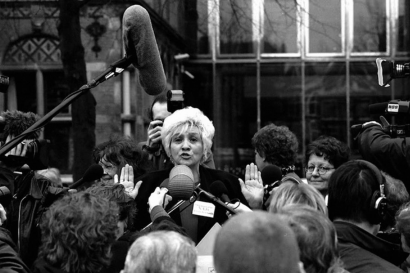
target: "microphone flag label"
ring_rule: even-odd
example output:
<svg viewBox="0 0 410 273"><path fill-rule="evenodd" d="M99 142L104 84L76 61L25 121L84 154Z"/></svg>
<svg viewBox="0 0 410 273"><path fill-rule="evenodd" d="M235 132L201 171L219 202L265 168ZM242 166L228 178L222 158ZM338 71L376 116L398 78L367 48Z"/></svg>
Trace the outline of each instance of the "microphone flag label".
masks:
<svg viewBox="0 0 410 273"><path fill-rule="evenodd" d="M207 202L199 201L195 201L194 204L192 214L194 215L207 217L212 218L214 217L215 207L215 205L211 203Z"/></svg>

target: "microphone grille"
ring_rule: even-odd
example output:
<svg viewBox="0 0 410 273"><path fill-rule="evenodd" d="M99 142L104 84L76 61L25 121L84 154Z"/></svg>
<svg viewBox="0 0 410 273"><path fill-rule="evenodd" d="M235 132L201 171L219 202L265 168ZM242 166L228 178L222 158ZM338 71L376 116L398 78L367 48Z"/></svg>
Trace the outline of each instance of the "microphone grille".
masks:
<svg viewBox="0 0 410 273"><path fill-rule="evenodd" d="M95 165L91 165L86 171L83 176L83 180L88 182L93 181L99 179L103 176L104 172L103 167L97 164L93 164Z"/></svg>
<svg viewBox="0 0 410 273"><path fill-rule="evenodd" d="M174 198L178 199L187 200L192 196L194 190L194 186L193 175L191 171L187 166L183 165L177 165L171 170L169 178L168 191L170 195Z"/></svg>

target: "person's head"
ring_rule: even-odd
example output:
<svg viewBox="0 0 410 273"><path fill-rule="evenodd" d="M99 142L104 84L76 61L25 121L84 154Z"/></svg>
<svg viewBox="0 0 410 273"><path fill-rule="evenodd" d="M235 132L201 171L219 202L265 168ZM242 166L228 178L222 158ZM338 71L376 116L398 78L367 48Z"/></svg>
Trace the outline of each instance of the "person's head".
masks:
<svg viewBox="0 0 410 273"><path fill-rule="evenodd" d="M300 252L300 259L303 263L306 273L331 273L340 272L341 264L338 254L337 247L337 239L335 227L326 215L309 206L297 204L293 204L281 208L278 215L283 220L291 227L296 236Z"/></svg>
<svg viewBox="0 0 410 273"><path fill-rule="evenodd" d="M136 204L133 198L129 197L126 193L123 185L118 183L114 184L110 183L103 183L105 182L91 186L84 191L107 199L114 202L118 205L119 209L119 213L118 232L117 237L119 237L127 230L134 231L134 223L136 212Z"/></svg>
<svg viewBox="0 0 410 273"><path fill-rule="evenodd" d="M282 168L287 168L293 166L296 160L298 149L298 141L294 133L290 131L288 127L284 126L278 126L271 124L262 128L257 132L255 134L252 139L252 144L255 150L255 162L260 172L266 166L270 164L276 165Z"/></svg>
<svg viewBox="0 0 410 273"><path fill-rule="evenodd" d="M124 269L121 273L132 273L136 272L141 273L147 273L151 272L160 273L195 273L196 269L197 252L193 241L187 237L173 231L154 231L140 237L133 243L128 252L125 263Z"/></svg>
<svg viewBox="0 0 410 273"><path fill-rule="evenodd" d="M350 150L348 146L342 142L333 137L327 136L321 136L307 146L305 155L306 169L306 176L308 183L324 194L327 194L328 181L334 170L344 163L348 161L350 156Z"/></svg>
<svg viewBox="0 0 410 273"><path fill-rule="evenodd" d="M215 128L209 118L204 115L202 111L196 108L186 107L187 108L177 110L167 118L164 122L161 135L163 146L168 156L175 165L186 165L192 169L196 168L206 160L210 155Z"/></svg>
<svg viewBox="0 0 410 273"><path fill-rule="evenodd" d="M164 121L166 117L168 117L172 113L168 111L167 106L167 100L166 93L161 93L161 94L155 97L153 102L148 112L149 117L151 121L156 120L160 120Z"/></svg>
<svg viewBox="0 0 410 273"><path fill-rule="evenodd" d="M385 190L386 200L387 198L386 214L383 218L381 229L384 230L395 226L395 218L396 214L402 205L410 201L410 197L408 192L404 184L401 180L394 178L385 172L381 171L382 175L385 177L386 183Z"/></svg>
<svg viewBox="0 0 410 273"><path fill-rule="evenodd" d="M7 110L6 112L2 112L1 115L4 120L4 128L2 133L2 137L1 141L5 141L8 136L12 136L16 137L22 133L40 119L40 116L34 113L30 112L23 112L16 110L10 110L12 111ZM25 139L33 140L39 138L41 130L37 130L27 135Z"/></svg>
<svg viewBox="0 0 410 273"><path fill-rule="evenodd" d="M381 220L380 211L384 202L378 202L381 195L381 184L385 184L384 179L377 167L371 163L363 160L353 160L345 163L335 170L329 181L328 194L328 209L329 217L332 221L338 219L348 221L357 224L368 224L373 226L379 224ZM376 204L378 205L376 210Z"/></svg>
<svg viewBox="0 0 410 273"><path fill-rule="evenodd" d="M96 146L93 151L93 157L95 162L103 167L104 174L101 180L107 182L113 182L114 176L116 174L120 176L122 168L127 164L133 167L134 177L138 177L144 173L143 167L142 169L142 164L145 164L141 154L136 143L132 139L120 136L116 136L111 138L107 141Z"/></svg>
<svg viewBox="0 0 410 273"><path fill-rule="evenodd" d="M63 270L68 273L89 272L98 272L105 266L107 266L110 260L110 248L116 237L118 217L118 206L113 202L101 197L85 192L70 194L55 202L46 212L40 226L42 235L41 236L42 244L40 248L39 258L43 258L48 263Z"/></svg>
<svg viewBox="0 0 410 273"><path fill-rule="evenodd" d="M299 252L295 235L288 225L276 215L261 211L241 213L232 217L223 225L216 238L213 253L215 270L219 273L228 273L232 272L239 273L262 273L267 272L286 273L291 273L300 272L302 264L300 263Z"/></svg>
<svg viewBox="0 0 410 273"><path fill-rule="evenodd" d="M281 210L285 206L291 204L304 204L313 208L319 211L325 215L327 215L327 209L325 201L323 196L313 187L307 184L301 183L286 182L282 184L274 190L269 208L269 212L276 213Z"/></svg>
<svg viewBox="0 0 410 273"><path fill-rule="evenodd" d="M396 219L396 227L398 231L401 235L401 243L402 247L405 252L410 253L410 203L405 203L400 209L397 214Z"/></svg>

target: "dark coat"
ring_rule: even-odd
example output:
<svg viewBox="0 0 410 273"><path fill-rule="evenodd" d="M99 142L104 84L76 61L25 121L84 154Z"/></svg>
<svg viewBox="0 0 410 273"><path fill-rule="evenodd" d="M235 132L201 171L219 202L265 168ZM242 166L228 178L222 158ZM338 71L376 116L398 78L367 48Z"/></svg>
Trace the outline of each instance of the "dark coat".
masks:
<svg viewBox="0 0 410 273"><path fill-rule="evenodd" d="M5 228L0 228L0 271L1 273L5 272L10 273L26 273L31 271L28 268L19 257L17 252L17 248L12 240L8 230L4 229Z"/></svg>
<svg viewBox="0 0 410 273"><path fill-rule="evenodd" d="M363 158L364 159L376 165L380 169L394 177L401 180L405 185L408 191L410 192L410 137L402 138L393 138L388 134L378 125L370 125L359 134L358 139L359 150Z"/></svg>
<svg viewBox="0 0 410 273"><path fill-rule="evenodd" d="M138 229L142 229L150 223L150 216L148 212L148 198L155 189L156 187L160 186L163 181L169 177L170 169L164 170L150 173L137 178L136 181L143 181L136 199L137 205L137 210L136 225ZM218 180L224 183L228 191L228 195L231 200L237 198L243 204L248 205L246 200L241 191L240 185L237 177L226 172L219 170L210 169L202 166L200 166L200 187L204 190L209 192L211 183ZM199 242L213 226L217 222L221 224L227 220L226 210L219 206L216 206L215 213L213 218L203 217L198 217L198 222L197 241ZM181 218L177 209L170 215L175 222L179 225L181 225ZM168 206L168 208L172 206L179 201L174 199ZM202 201L209 202L201 196L198 200Z"/></svg>
<svg viewBox="0 0 410 273"><path fill-rule="evenodd" d="M393 244L387 241L383 240L356 226L348 222L334 221L334 224L337 232L339 253L345 269L352 273L368 273L366 272L377 273L387 272L392 273L400 273L404 272L398 267L404 262L408 255L408 253L403 252L400 245Z"/></svg>

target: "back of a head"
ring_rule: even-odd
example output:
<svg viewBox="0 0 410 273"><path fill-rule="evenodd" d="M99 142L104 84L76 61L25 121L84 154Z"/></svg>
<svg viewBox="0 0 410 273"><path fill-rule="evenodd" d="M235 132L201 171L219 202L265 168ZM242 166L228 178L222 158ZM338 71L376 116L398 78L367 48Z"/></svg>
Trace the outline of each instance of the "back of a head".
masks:
<svg viewBox="0 0 410 273"><path fill-rule="evenodd" d="M276 215L260 211L255 212L249 212L236 215L231 218L223 225L216 238L213 253L215 269L219 273L229 273L233 272L238 273L269 273L273 272L278 273L290 273L299 272L299 252L295 235L288 225Z"/></svg>
<svg viewBox="0 0 410 273"><path fill-rule="evenodd" d="M290 182L286 182L281 185L274 190L269 208L269 212L273 213L277 213L283 207L290 204L302 204L307 205L321 212L325 215L327 215L327 207L324 198L317 189L308 184L302 183L298 184Z"/></svg>
<svg viewBox="0 0 410 273"><path fill-rule="evenodd" d="M127 255L123 272L126 273L147 273L151 272L160 273L195 273L196 267L197 253L193 241L187 237L173 231L154 231L138 238L132 245L129 250Z"/></svg>
<svg viewBox="0 0 410 273"><path fill-rule="evenodd" d="M4 120L5 124L2 134L3 132L4 139L1 141L5 141L7 136L10 135L16 136L19 135L31 126L40 119L40 116L34 113L30 112L23 112L16 110L7 111L2 113ZM26 139L38 139L42 130L36 130L26 136Z"/></svg>
<svg viewBox="0 0 410 273"><path fill-rule="evenodd" d="M284 126L278 126L271 124L262 128L257 132L255 134L252 139L252 145L261 156L264 156L266 161L271 164L284 168L294 165L296 160L298 149L298 141L296 135L290 131L288 127Z"/></svg>
<svg viewBox="0 0 410 273"><path fill-rule="evenodd" d="M332 175L329 181L328 194L328 207L329 217L332 221L336 219L351 221L357 223L379 224L380 220L376 215L376 211L371 206L372 198L375 192L380 190L380 183L374 171L362 160L353 160L341 165Z"/></svg>
<svg viewBox="0 0 410 273"><path fill-rule="evenodd" d="M50 264L59 268L68 273L83 272L98 272L109 263L111 245L115 240L118 227L118 208L116 204L102 197L85 192L79 192L64 196L62 199L56 201L46 212L41 222L42 240L39 257L42 258Z"/></svg>
<svg viewBox="0 0 410 273"><path fill-rule="evenodd" d="M303 263L306 273L322 273L339 272L336 270L341 268L341 263L338 257L336 231L332 223L327 216L311 207L304 205L294 204L283 207L279 212L280 217L287 222L294 232L298 242L300 253L300 259Z"/></svg>

